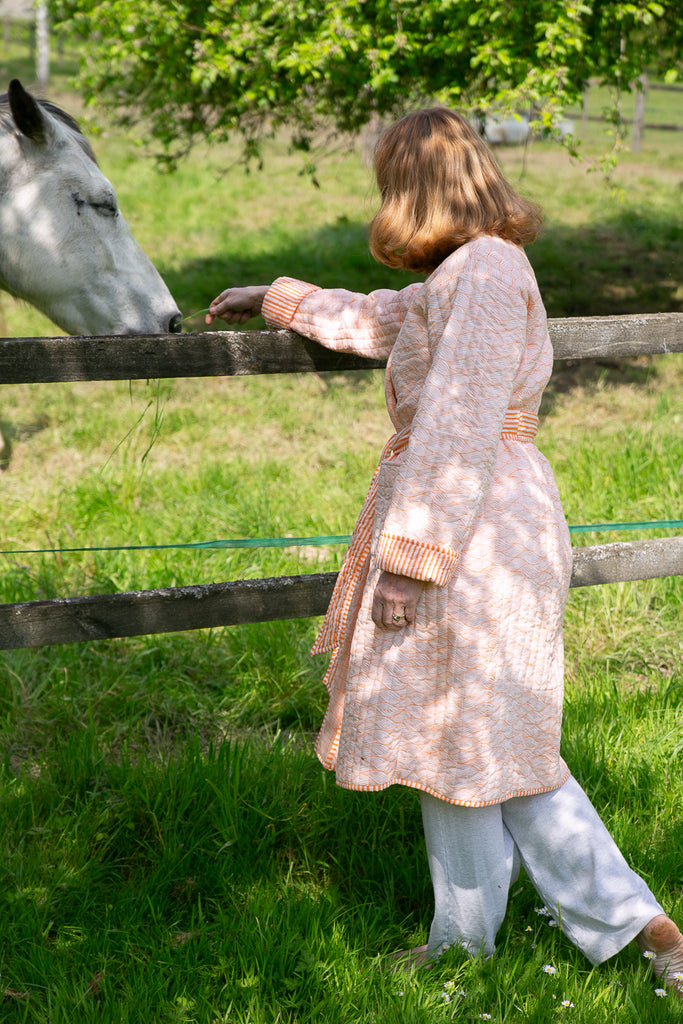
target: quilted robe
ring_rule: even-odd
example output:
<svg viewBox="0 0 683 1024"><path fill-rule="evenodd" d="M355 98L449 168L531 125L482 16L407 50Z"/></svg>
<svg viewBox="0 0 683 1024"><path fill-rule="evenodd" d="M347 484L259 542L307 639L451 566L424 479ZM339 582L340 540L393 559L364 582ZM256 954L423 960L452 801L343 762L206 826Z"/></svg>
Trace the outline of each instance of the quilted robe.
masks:
<svg viewBox="0 0 683 1024"><path fill-rule="evenodd" d="M366 296L280 277L267 292L262 313L270 324L290 328L335 350L388 358L385 388L388 411L397 433L386 445L314 652L333 649L326 678L330 701L315 748L323 765L336 771L336 783L352 790L379 790L396 783L416 788L453 803L478 807L559 787L570 773L559 751L563 692L563 618L572 562L568 531L552 470L533 442L541 396L552 369L552 349L536 280L523 250L494 236L480 236L452 253L427 280L399 291L379 290ZM382 570L425 580L414 623L396 632L374 627L371 616L373 590Z"/></svg>

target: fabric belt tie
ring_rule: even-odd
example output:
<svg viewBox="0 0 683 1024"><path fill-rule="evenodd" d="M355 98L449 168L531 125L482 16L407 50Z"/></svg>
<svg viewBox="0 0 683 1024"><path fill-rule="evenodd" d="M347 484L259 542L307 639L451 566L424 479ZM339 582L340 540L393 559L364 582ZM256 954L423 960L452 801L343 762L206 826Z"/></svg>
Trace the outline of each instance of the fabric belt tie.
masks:
<svg viewBox="0 0 683 1024"><path fill-rule="evenodd" d="M382 452L380 462L375 471L335 584L324 621L310 653L314 655L333 650L342 644L352 601L370 553L379 472L383 463L392 461L404 452L409 443L411 428L407 427L388 440ZM500 435L501 440L533 442L538 428L538 418L535 414L522 410L507 409Z"/></svg>

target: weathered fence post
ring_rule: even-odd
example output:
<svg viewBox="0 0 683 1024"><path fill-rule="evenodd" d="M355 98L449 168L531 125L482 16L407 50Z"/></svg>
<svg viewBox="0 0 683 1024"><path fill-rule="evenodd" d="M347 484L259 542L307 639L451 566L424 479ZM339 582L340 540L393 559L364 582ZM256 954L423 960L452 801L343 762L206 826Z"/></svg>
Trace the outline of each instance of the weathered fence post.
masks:
<svg viewBox="0 0 683 1024"><path fill-rule="evenodd" d="M640 152L642 146L642 142L645 126L645 114L648 79L647 74L643 73L633 84L635 91L635 99L631 145L631 152L635 153Z"/></svg>
<svg viewBox="0 0 683 1024"><path fill-rule="evenodd" d="M583 90L582 97L580 136L582 140L585 140L589 116L590 82L587 82Z"/></svg>
<svg viewBox="0 0 683 1024"><path fill-rule="evenodd" d="M35 11L36 55L36 81L38 86L45 88L49 80L49 65L50 49L49 40L48 9L46 3L37 3Z"/></svg>

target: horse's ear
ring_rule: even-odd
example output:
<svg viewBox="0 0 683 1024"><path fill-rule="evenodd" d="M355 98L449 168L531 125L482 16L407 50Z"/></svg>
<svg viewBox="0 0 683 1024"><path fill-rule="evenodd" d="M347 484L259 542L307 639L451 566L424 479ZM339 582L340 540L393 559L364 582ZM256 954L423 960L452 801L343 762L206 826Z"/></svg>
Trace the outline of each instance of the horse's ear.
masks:
<svg viewBox="0 0 683 1024"><path fill-rule="evenodd" d="M8 92L9 104L15 124L21 133L39 144L43 144L46 140L46 119L38 103L23 87L18 79L13 79L9 84Z"/></svg>

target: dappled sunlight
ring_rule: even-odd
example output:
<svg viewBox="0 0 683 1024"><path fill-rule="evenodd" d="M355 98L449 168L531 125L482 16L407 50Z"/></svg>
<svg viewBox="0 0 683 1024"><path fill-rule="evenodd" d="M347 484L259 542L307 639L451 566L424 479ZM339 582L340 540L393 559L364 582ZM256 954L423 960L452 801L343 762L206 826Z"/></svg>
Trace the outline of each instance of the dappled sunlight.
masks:
<svg viewBox="0 0 683 1024"><path fill-rule="evenodd" d="M203 1024L433 1023L442 1019L643 1024L678 1020L673 1001L654 997L646 962L632 949L596 970L551 925L526 877L514 886L495 961L470 961L452 949L429 971L404 980L381 969L391 951L425 941L433 907L417 794L403 786L372 794L344 792L318 763L311 746L325 712L324 659L307 655L319 622L308 619L0 653L0 830L5 946L0 997L9 1020L120 1021L123 1006L145 1021L197 1020ZM379 371L340 374L13 386L3 389L0 420L12 457L0 478L6 549L171 543L225 537L349 534L389 428ZM172 176L159 177L129 138L107 131L97 138L98 154L131 210L136 233L162 272L183 313L204 307L225 285L267 282L282 273L357 290L403 286L415 278L373 264L367 252L367 224L374 202L357 150L319 168L320 190L298 175L299 159L277 138L267 154L266 171L242 175L228 146L199 150ZM561 751L632 863L667 908L682 906L681 578L570 590L565 629L568 671ZM667 152L625 159L615 178L623 195L543 143L530 151L520 186L547 205L546 232L529 253L551 316L683 310L683 297L673 263L681 247L679 170ZM681 355L615 364L556 365L537 442L555 471L570 522L643 519L681 514ZM3 556L0 601L339 569L342 544L288 550L96 552ZM490 666L462 689L423 700L411 726L414 749L423 745L426 720L447 740L453 719L475 715L494 670L511 679L520 707L534 704L539 680L520 660L492 648L488 636L505 627L505 614L478 633L464 631L451 646L452 672L471 657ZM59 334L41 315L4 294L0 296L0 334ZM395 679L378 698L397 705L404 695L401 636L390 637ZM507 589L507 572L478 560L486 598ZM544 587L524 587L525 611L533 620L546 614ZM534 543L533 528L517 526L505 542L525 559ZM474 758L509 759L516 736L504 745L468 751ZM520 167L521 150L500 153L505 168ZM587 535L575 544L619 538Z"/></svg>
<svg viewBox="0 0 683 1024"><path fill-rule="evenodd" d="M180 318L174 302L163 281L135 241L119 211L113 189L96 164L88 143L65 112L47 104L40 104L14 79L3 97L0 124L0 287L36 306L63 329L73 334L132 334L172 332Z"/></svg>

